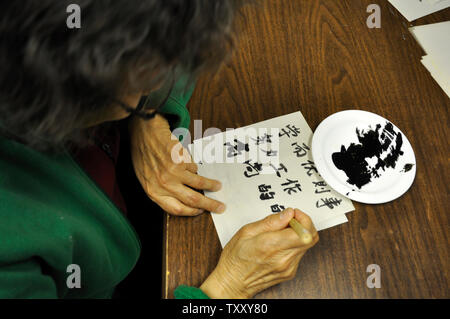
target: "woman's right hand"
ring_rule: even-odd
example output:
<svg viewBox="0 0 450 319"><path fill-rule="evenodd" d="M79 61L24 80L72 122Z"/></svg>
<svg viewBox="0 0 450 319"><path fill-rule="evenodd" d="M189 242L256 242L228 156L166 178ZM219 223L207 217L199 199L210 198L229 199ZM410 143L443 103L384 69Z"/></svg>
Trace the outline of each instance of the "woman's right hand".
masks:
<svg viewBox="0 0 450 319"><path fill-rule="evenodd" d="M197 215L206 210L217 213L223 213L225 205L192 189L215 191L221 189L221 182L207 178L197 174L197 165L193 163L191 157L176 137L172 134L168 121L159 114L149 121L134 117L129 122L131 142L131 153L133 165L136 175L144 190L151 199L167 212L174 215L187 216Z"/></svg>
<svg viewBox="0 0 450 319"><path fill-rule="evenodd" d="M224 248L217 266L200 288L205 293L211 298L226 299L251 298L262 290L294 277L299 263L306 251L318 242L319 236L309 216L296 209L289 208L278 214L270 215L264 219L247 225L241 228ZM296 218L311 234L313 238L312 242L305 245L295 231L287 225L292 218Z"/></svg>

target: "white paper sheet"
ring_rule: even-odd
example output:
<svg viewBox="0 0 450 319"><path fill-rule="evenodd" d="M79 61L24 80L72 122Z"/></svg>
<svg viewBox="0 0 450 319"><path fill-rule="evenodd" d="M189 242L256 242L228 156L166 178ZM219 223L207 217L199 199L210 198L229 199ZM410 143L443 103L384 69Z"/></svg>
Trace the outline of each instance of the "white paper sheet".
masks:
<svg viewBox="0 0 450 319"><path fill-rule="evenodd" d="M450 21L438 23L413 27L409 29L413 35L427 54L426 56L422 57L422 63L428 70L436 81L450 98Z"/></svg>
<svg viewBox="0 0 450 319"><path fill-rule="evenodd" d="M217 192L206 192L206 195L225 203L227 208L224 214L211 214L222 246L223 248L232 237L242 226L263 218L279 209L291 207L300 209L309 215L318 230L324 229L347 222L346 213L355 209L352 202L330 188L317 172L313 163L310 148L313 133L300 112L290 114L194 141L190 146L195 162L199 163L199 174L222 182L223 188ZM214 154L216 161L234 161L234 163L214 163L209 154ZM266 155L265 151L273 154L277 151L279 162L272 160L276 157ZM267 135L271 135L270 139L271 143L267 140ZM279 149L275 146L279 140ZM235 137L241 144L234 141Z"/></svg>
<svg viewBox="0 0 450 319"><path fill-rule="evenodd" d="M423 56L421 61L423 65L427 68L431 75L434 79L440 86L448 96L450 99L450 79L447 75L442 72L443 71L438 65L429 55L425 55L427 56Z"/></svg>
<svg viewBox="0 0 450 319"><path fill-rule="evenodd" d="M440 2L445 1L443 0L427 0L433 5Z"/></svg>
<svg viewBox="0 0 450 319"><path fill-rule="evenodd" d="M412 27L409 29L413 35L425 51L429 54L443 54L447 56L450 51L450 21L443 22L431 24Z"/></svg>
<svg viewBox="0 0 450 319"><path fill-rule="evenodd" d="M450 7L450 0L442 0L438 1L434 0L430 1L418 0L389 0L390 3L410 22L417 19L427 15Z"/></svg>

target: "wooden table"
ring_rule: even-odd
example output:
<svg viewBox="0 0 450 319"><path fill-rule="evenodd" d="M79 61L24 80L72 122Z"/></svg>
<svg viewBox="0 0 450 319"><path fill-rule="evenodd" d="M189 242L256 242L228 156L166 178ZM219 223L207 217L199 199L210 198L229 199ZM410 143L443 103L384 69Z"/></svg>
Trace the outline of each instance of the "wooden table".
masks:
<svg viewBox="0 0 450 319"><path fill-rule="evenodd" d="M361 109L374 112L393 121L408 137L415 151L417 162L417 174L412 188L400 198L392 202L379 205L368 205L354 202L356 210L348 214L348 223L320 232L320 242L302 258L296 278L259 293L255 298L449 298L449 239L448 235L449 189L448 114L450 100L421 64L422 49L409 32L409 26L450 20L450 9L420 19L410 24L386 1L378 1L381 8L381 29L369 29L366 25L367 14L366 9L373 0L318 0L302 1L267 0L258 5L245 8L237 23L241 33L234 54L228 63L213 77L202 77L188 106L193 119L203 119L203 127L235 128L300 110L313 130L330 114L347 109ZM173 291L178 284L199 286L216 265L222 250L210 215L208 213L194 218L166 216L164 233L163 298L173 298ZM381 289L370 289L365 285L368 274L365 270L369 264L378 264L381 268Z"/></svg>

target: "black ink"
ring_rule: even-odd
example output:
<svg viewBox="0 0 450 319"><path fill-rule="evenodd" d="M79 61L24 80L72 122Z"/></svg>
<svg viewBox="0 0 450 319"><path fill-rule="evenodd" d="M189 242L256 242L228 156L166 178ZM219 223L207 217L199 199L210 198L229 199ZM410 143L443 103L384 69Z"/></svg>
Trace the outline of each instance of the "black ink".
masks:
<svg viewBox="0 0 450 319"><path fill-rule="evenodd" d="M235 145L232 145L232 144L228 142L223 145L228 147L227 150L228 150L227 157L233 157L239 155L241 155L243 150L244 150L247 152L249 151L249 147L248 143L245 144L236 139L234 139Z"/></svg>
<svg viewBox="0 0 450 319"><path fill-rule="evenodd" d="M381 170L385 171L385 168L394 168L398 159L404 153L401 150L403 144L402 137L402 133L394 131L392 123L387 122L381 131L381 125L377 124L376 129L365 132L361 131L357 128L356 133L360 144L351 143L347 150L343 144L340 151L332 154L332 159L335 166L339 169L344 171L348 178L347 182L360 188L370 182L372 178L376 178L380 177ZM374 167L370 167L366 159L376 156L377 162ZM381 158L381 154L389 149L389 151L385 158ZM395 139L395 146L392 145Z"/></svg>
<svg viewBox="0 0 450 319"><path fill-rule="evenodd" d="M403 170L400 172L407 172L411 170L413 168L414 164L405 164Z"/></svg>
<svg viewBox="0 0 450 319"><path fill-rule="evenodd" d="M285 209L285 206L277 204L273 205L271 205L271 211L274 213L280 212Z"/></svg>
<svg viewBox="0 0 450 319"><path fill-rule="evenodd" d="M292 184L296 184L293 186L287 187L282 190L288 193L288 195L291 195L291 193L297 193L297 189L299 192L302 191L301 186L298 182L298 180L293 180L287 179L287 181L286 183L282 183L281 186L288 186Z"/></svg>
<svg viewBox="0 0 450 319"><path fill-rule="evenodd" d="M262 184L258 186L259 191L261 192L260 197L261 200L265 200L272 199L274 198L275 192L270 192L269 189L271 189L271 185Z"/></svg>
<svg viewBox="0 0 450 319"><path fill-rule="evenodd" d="M261 151L262 151L267 154L265 155L269 157L273 156L277 156L278 152L278 151L271 150L269 149L270 150L265 150L261 149Z"/></svg>
<svg viewBox="0 0 450 319"><path fill-rule="evenodd" d="M262 192L268 192L269 190L270 188L271 190L271 185L262 184L258 186L259 191Z"/></svg>
<svg viewBox="0 0 450 319"><path fill-rule="evenodd" d="M287 168L283 165L285 164L280 163L280 167L278 169L274 166L271 163L270 165L274 170L277 176L280 177L281 177L281 174L278 172L281 170L285 170L283 171L288 172Z"/></svg>
<svg viewBox="0 0 450 319"><path fill-rule="evenodd" d="M275 192L270 192L266 193L261 193L260 195L260 199L263 200L273 199L275 194Z"/></svg>
<svg viewBox="0 0 450 319"><path fill-rule="evenodd" d="M331 190L325 188L328 186L324 181L320 181L316 182L313 181L312 183L314 184L315 189L315 193L318 194L319 194L327 192L331 192ZM317 188L320 187L320 189Z"/></svg>
<svg viewBox="0 0 450 319"><path fill-rule="evenodd" d="M347 196L351 193L349 192L347 192L346 195ZM352 189L351 192L355 191L355 189Z"/></svg>
<svg viewBox="0 0 450 319"><path fill-rule="evenodd" d="M315 166L314 162L313 162L310 160L309 160L305 163L300 164L303 166L306 171L307 169L307 175L310 176L313 174L313 169L317 174L318 172Z"/></svg>
<svg viewBox="0 0 450 319"><path fill-rule="evenodd" d="M320 205L318 200L316 203L316 207L318 208L325 207L325 206L331 209L332 209L336 206L339 206L342 201L342 199L332 198L321 198L322 204Z"/></svg>
<svg viewBox="0 0 450 319"><path fill-rule="evenodd" d="M298 145L298 143L297 142L290 144L293 146L295 146L295 150L292 152L298 157L302 157L306 155L308 150L310 150L310 149L305 143L301 143L304 145L302 146Z"/></svg>
<svg viewBox="0 0 450 319"><path fill-rule="evenodd" d="M251 164L250 161L251 160L248 160L243 163L247 165L246 167L246 171L244 172L244 176L248 178L254 176L259 175L259 173L262 169L262 164L258 163Z"/></svg>
<svg viewBox="0 0 450 319"><path fill-rule="evenodd" d="M297 137L301 132L299 128L298 128L294 125L293 125L289 124L285 126L287 127L281 129L281 131L284 133L279 133L279 137L286 135L289 139L290 138L292 134L293 137ZM287 128L288 130L285 129Z"/></svg>
<svg viewBox="0 0 450 319"><path fill-rule="evenodd" d="M263 143L263 142L267 142L272 143L271 139L269 139L273 136L272 135L268 135L266 132L263 136L257 136L257 139L250 138L255 141L256 141L256 145L259 145Z"/></svg>

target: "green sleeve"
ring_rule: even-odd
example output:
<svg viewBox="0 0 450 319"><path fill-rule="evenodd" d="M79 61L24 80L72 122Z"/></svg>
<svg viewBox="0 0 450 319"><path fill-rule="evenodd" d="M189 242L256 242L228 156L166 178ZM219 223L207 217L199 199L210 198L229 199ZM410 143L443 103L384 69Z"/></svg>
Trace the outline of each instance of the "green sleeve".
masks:
<svg viewBox="0 0 450 319"><path fill-rule="evenodd" d="M177 77L177 81L174 86L166 103L162 106L159 112L165 115L169 115L169 117L173 119L170 123L173 128L178 128L180 127L188 129L190 122L190 116L189 112L186 107L191 97L195 87L195 83L188 74L182 74ZM158 100L161 98L158 94L160 92L154 92L148 98Z"/></svg>
<svg viewBox="0 0 450 319"><path fill-rule="evenodd" d="M184 285L180 285L175 289L174 294L175 298L178 299L210 299L201 289Z"/></svg>
<svg viewBox="0 0 450 319"><path fill-rule="evenodd" d="M56 284L51 276L43 274L40 264L35 260L31 259L23 262L4 266L0 266L0 299L32 299L36 298L41 299L51 299L58 298Z"/></svg>

